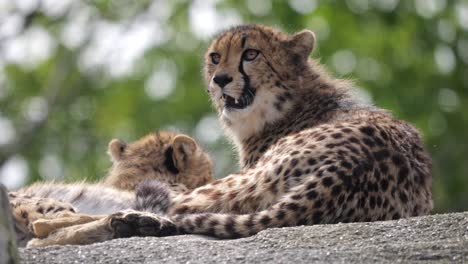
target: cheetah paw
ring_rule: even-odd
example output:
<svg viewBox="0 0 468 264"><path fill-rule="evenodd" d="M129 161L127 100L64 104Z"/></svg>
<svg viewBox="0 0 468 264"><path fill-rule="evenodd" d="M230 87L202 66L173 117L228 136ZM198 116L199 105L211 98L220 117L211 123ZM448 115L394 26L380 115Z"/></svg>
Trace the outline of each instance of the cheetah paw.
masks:
<svg viewBox="0 0 468 264"><path fill-rule="evenodd" d="M130 210L111 215L110 223L109 224L115 238L119 238L135 236L153 236L160 237L173 235L177 235L177 227L172 221L167 218L151 213Z"/></svg>

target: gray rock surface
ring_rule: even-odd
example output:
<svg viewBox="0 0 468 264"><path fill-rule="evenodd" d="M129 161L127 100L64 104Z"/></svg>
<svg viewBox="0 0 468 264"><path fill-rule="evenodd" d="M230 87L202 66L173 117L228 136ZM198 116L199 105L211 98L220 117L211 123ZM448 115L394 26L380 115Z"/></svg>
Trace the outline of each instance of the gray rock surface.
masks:
<svg viewBox="0 0 468 264"><path fill-rule="evenodd" d="M408 263L416 262L431 263L468 263L468 212L403 219L396 221L326 225L272 229L266 230L252 237L233 240L217 240L199 236L189 235L160 238L137 238L119 239L86 246L56 246L43 249L20 249L21 257L24 263L331 263L395 263L399 262Z"/></svg>

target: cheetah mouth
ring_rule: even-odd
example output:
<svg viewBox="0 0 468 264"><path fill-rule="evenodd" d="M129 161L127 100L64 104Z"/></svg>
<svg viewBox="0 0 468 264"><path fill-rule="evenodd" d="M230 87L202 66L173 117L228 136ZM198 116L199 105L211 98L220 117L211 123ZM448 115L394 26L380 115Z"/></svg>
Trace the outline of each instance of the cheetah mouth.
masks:
<svg viewBox="0 0 468 264"><path fill-rule="evenodd" d="M254 90L250 88L246 88L248 89L244 89L243 93L241 95L238 99L233 98L233 97L223 93L221 97L224 102L224 107L227 109L243 109L247 107L253 103L255 96L255 90Z"/></svg>

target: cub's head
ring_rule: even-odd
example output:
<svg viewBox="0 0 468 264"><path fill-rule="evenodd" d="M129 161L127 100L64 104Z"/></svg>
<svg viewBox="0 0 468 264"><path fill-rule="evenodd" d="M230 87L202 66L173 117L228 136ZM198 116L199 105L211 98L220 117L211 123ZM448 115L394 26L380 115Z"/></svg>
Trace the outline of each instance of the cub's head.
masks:
<svg viewBox="0 0 468 264"><path fill-rule="evenodd" d="M117 188L128 190L134 190L139 183L146 179L156 179L171 185L185 185L189 190L205 184L213 180L212 166L212 162L209 156L193 139L188 136L171 132L158 132L152 133L132 143L126 143L121 140L114 139L109 143L108 152L111 158L113 165L105 182Z"/></svg>
<svg viewBox="0 0 468 264"><path fill-rule="evenodd" d="M286 34L269 27L254 25L236 27L221 33L213 40L205 55L205 67L204 72L210 96L217 110L228 129L233 133L235 138L240 139L247 137L263 128L265 123L272 122L282 117L292 104L294 90L301 85L301 76L308 67L308 57L313 48L315 39L313 32L307 30L291 35Z"/></svg>

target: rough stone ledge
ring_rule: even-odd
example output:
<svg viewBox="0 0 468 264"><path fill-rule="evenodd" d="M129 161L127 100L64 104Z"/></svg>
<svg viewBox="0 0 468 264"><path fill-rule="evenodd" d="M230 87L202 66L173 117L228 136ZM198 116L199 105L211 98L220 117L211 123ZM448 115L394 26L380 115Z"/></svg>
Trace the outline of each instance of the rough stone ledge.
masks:
<svg viewBox="0 0 468 264"><path fill-rule="evenodd" d="M409 263L468 263L468 212L445 214L382 222L308 226L270 229L248 238L232 240L218 240L200 236L189 235L159 238L155 237L119 239L86 246L57 246L40 249L21 249L20 253L23 263L331 263L394 263L398 262Z"/></svg>

